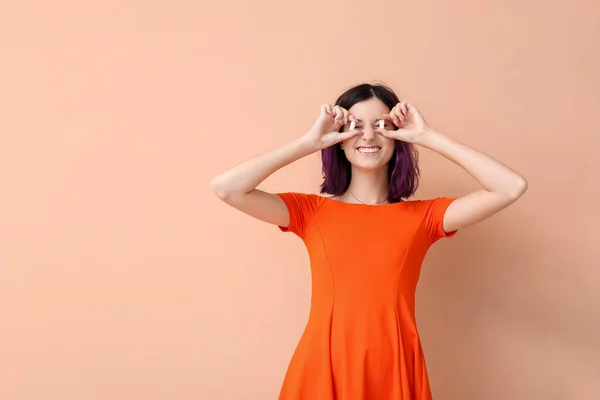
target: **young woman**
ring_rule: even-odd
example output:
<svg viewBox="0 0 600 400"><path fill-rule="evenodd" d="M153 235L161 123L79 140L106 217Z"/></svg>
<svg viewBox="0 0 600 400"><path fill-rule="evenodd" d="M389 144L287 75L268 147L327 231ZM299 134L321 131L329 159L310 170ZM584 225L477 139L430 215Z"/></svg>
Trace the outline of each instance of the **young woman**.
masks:
<svg viewBox="0 0 600 400"><path fill-rule="evenodd" d="M497 213L519 199L528 188L525 178L494 159L448 137L430 127L415 106L397 97L391 89L382 85L361 84L348 90L339 97L334 106L323 105L314 126L298 139L275 150L250 159L215 177L211 186L220 199L242 212L295 234L304 241L310 256L313 292L309 320L288 368L280 393L280 400L429 400L431 395L425 362L415 320L415 292L422 262L430 246L440 238L453 236L460 229L476 223ZM417 188L419 173L415 146L421 146L436 152L460 166L481 185L481 189L459 198L442 197L426 200L409 200ZM321 151L324 177L320 192L331 196L297 193L267 193L255 188L265 179L280 168L316 151Z"/></svg>

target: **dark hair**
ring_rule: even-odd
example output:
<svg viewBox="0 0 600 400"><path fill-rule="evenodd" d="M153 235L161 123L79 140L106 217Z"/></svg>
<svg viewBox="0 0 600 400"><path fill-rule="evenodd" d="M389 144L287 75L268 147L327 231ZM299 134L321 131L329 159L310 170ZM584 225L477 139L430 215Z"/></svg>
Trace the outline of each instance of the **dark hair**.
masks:
<svg viewBox="0 0 600 400"><path fill-rule="evenodd" d="M413 195L417 188L419 177L418 152L412 144L396 140L394 153L388 164L388 201L392 203L398 202ZM347 191L351 178L351 164L347 159L339 143L321 150L322 162L322 171L324 180L321 186L321 194L341 195ZM380 99L390 110L400 101L392 89L383 84L369 84L365 83L353 87L344 92L334 103L347 110L357 103L373 98Z"/></svg>

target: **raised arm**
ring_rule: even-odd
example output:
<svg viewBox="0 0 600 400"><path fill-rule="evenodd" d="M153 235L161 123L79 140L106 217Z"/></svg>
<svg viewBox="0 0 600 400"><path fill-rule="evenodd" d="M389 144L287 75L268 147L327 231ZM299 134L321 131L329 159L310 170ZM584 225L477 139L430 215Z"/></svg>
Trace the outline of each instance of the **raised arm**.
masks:
<svg viewBox="0 0 600 400"><path fill-rule="evenodd" d="M528 187L527 180L522 176L497 160L472 148L453 140L428 126L419 111L413 105L403 100L391 110L390 114L385 115L380 118L390 120L400 128L395 131L377 130L383 135L419 145L434 151L460 166L480 184L482 188L455 200L448 207L444 216L443 228L445 232L451 232L479 222L497 213L515 202L524 194Z"/></svg>
<svg viewBox="0 0 600 400"><path fill-rule="evenodd" d="M279 196L256 189L259 184L276 171L293 162L312 153L361 133L356 130L341 133L337 131L346 123L354 118L349 115L348 111L336 106L325 105L321 107L319 117L312 128L300 138L275 150L253 157L214 177L211 182L211 186L215 194L226 203L239 210L253 217L266 222L284 227L288 227L290 218L286 205Z"/></svg>
<svg viewBox="0 0 600 400"><path fill-rule="evenodd" d="M463 144L459 143L436 131L430 130L422 139L422 145L434 151L460 166L480 184L482 188L457 199L448 206L444 218L443 227L444 231L449 232L477 223L501 211L519 199L525 192L528 186L527 179L495 159Z"/></svg>

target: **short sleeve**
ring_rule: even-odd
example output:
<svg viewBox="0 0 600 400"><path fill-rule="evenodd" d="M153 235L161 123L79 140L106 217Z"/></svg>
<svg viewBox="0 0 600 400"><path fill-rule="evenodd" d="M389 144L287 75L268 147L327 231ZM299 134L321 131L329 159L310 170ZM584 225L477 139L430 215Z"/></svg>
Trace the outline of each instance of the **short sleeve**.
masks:
<svg viewBox="0 0 600 400"><path fill-rule="evenodd" d="M457 230L449 232L444 231L443 226L444 216L448 207L457 198L449 197L441 197L424 201L425 211L423 219L423 223L428 233L432 243L442 238L454 236L457 232Z"/></svg>
<svg viewBox="0 0 600 400"><path fill-rule="evenodd" d="M279 229L284 232L292 232L301 237L303 237L304 233L310 222L312 217L318 208L320 196L309 194L289 192L285 193L276 193L283 200L287 207L289 213L290 221L288 227L279 226Z"/></svg>

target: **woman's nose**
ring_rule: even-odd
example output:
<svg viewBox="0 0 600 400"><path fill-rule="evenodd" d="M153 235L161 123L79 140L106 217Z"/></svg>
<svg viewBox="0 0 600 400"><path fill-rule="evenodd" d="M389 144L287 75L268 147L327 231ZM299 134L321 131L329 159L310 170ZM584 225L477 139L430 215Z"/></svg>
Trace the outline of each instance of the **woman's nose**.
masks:
<svg viewBox="0 0 600 400"><path fill-rule="evenodd" d="M373 128L368 126L363 129L363 135L360 136L365 140L371 140L375 137L375 133Z"/></svg>

